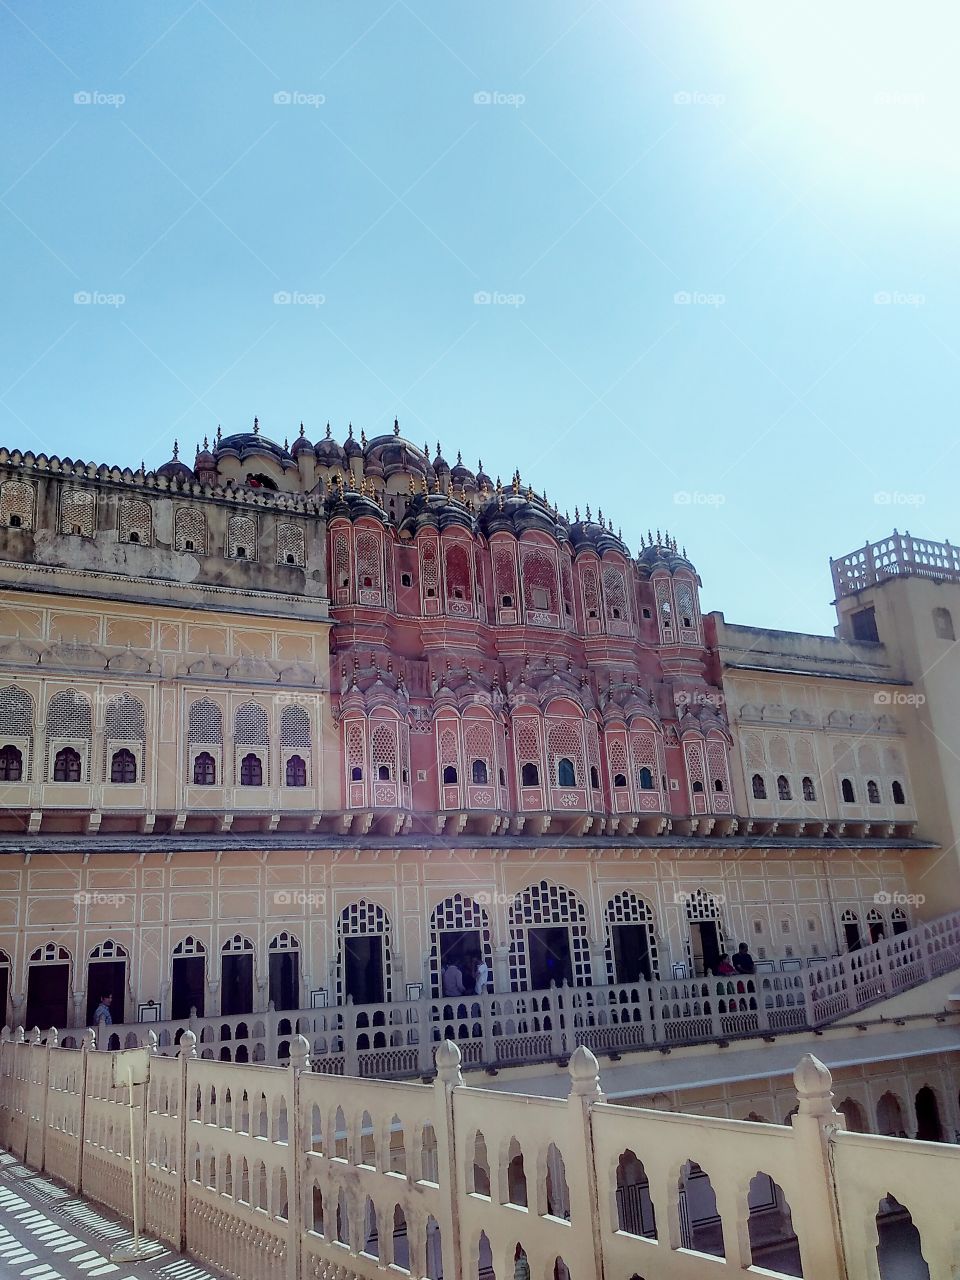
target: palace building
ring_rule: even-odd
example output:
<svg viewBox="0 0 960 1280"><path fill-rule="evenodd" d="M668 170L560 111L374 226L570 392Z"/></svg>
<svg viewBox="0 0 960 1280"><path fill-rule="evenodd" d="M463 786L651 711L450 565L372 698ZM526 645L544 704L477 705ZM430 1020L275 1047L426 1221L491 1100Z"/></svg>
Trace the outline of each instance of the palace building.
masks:
<svg viewBox="0 0 960 1280"><path fill-rule="evenodd" d="M107 992L120 1039L139 1025L173 1041L189 1022L219 1057L283 1057L294 1009L315 1016L315 1052L356 1056L377 1047L390 1049L368 1071L422 1069L409 1028L423 1016L468 1042L464 1062L545 1063L578 1038L599 1047L694 1046L722 1036L805 1031L949 981L960 949L960 704L955 624L960 623L960 555L952 546L898 534L832 562L839 625L832 637L775 632L700 613L698 571L676 538L652 531L634 554L604 511L564 513L515 474L508 485L392 433L271 442L255 420L252 431L205 441L191 466L175 455L155 472L0 449L0 1000L8 1026L85 1028ZM935 1041L942 1128L960 1128L949 1046ZM719 995L707 979L745 942L757 972ZM440 1009L451 962L481 1004L463 1014ZM361 1037L344 1046L342 1010L367 1009ZM919 1004L925 1014L944 1008L941 987ZM485 992L471 987L476 960L487 963Z"/></svg>

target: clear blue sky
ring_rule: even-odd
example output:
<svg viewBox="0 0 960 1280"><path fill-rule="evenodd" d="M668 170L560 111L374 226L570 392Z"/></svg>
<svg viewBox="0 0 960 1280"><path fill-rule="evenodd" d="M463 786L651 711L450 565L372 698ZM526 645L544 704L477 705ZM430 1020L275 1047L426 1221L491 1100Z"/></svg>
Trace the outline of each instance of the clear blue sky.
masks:
<svg viewBox="0 0 960 1280"><path fill-rule="evenodd" d="M5 305L0 361L0 440L7 445L120 464L164 462L177 435L188 461L202 436L248 428L255 413L273 438L354 427L379 434L399 415L404 434L508 477L514 468L564 508L601 506L635 549L648 526L674 532L702 573L704 608L722 608L730 620L802 630L832 627L828 559L897 528L960 540L956 511L958 330L956 6L754 2L716 3L532 0L478 4L397 0L48 5L6 0L0 8L6 67L0 89L7 144L0 165Z"/></svg>

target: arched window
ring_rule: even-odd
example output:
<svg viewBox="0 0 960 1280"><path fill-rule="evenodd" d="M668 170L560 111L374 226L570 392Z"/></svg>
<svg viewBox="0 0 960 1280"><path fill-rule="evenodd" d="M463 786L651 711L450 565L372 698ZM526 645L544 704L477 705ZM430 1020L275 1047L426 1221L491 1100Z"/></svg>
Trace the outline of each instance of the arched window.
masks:
<svg viewBox="0 0 960 1280"><path fill-rule="evenodd" d="M388 764L382 764L378 766L377 773L377 777L379 781L389 781L391 777L390 768Z"/></svg>
<svg viewBox="0 0 960 1280"><path fill-rule="evenodd" d="M875 780L871 779L867 781L867 795L868 803L873 804L879 804L881 801L879 786Z"/></svg>
<svg viewBox="0 0 960 1280"><path fill-rule="evenodd" d="M11 782L21 782L23 769L22 754L19 749L11 745L6 745L0 751L0 781Z"/></svg>
<svg viewBox="0 0 960 1280"><path fill-rule="evenodd" d="M532 787L539 786L539 773L538 768L535 764L527 762L522 766L521 775L521 785L524 787Z"/></svg>
<svg viewBox="0 0 960 1280"><path fill-rule="evenodd" d="M621 773L615 773L613 781L614 788L620 788L628 786L625 774ZM647 770L648 774L649 770Z"/></svg>
<svg viewBox="0 0 960 1280"><path fill-rule="evenodd" d="M809 776L805 776L802 780L802 792L804 801L816 801L816 793L813 781Z"/></svg>
<svg viewBox="0 0 960 1280"><path fill-rule="evenodd" d="M778 775L777 782L778 798L781 800L788 800L792 799L791 788L788 780L785 775Z"/></svg>
<svg viewBox="0 0 960 1280"><path fill-rule="evenodd" d="M452 765L448 765L444 767L442 776L444 785L456 785L458 782L458 776L456 767Z"/></svg>
<svg viewBox="0 0 960 1280"><path fill-rule="evenodd" d="M767 799L767 795L765 782L763 778L760 774L754 774L752 778L752 790L753 798L763 800Z"/></svg>
<svg viewBox="0 0 960 1280"><path fill-rule="evenodd" d="M137 764L135 755L128 749L121 749L113 754L111 765L111 783L135 783L137 776Z"/></svg>
<svg viewBox="0 0 960 1280"><path fill-rule="evenodd" d="M81 759L79 753L72 748L64 748L57 752L54 763L53 780L59 782L79 782L81 778Z"/></svg>
<svg viewBox="0 0 960 1280"><path fill-rule="evenodd" d="M472 780L475 785L486 785L488 782L488 771L486 762L481 759L477 759L472 762Z"/></svg>
<svg viewBox="0 0 960 1280"><path fill-rule="evenodd" d="M714 781L714 786L715 792L720 793L724 792L724 784L722 778L715 778Z"/></svg>
<svg viewBox="0 0 960 1280"><path fill-rule="evenodd" d="M195 785L213 786L216 782L216 764L212 755L207 752L199 752L195 758L194 762L193 781Z"/></svg>
<svg viewBox="0 0 960 1280"><path fill-rule="evenodd" d="M306 763L300 755L293 755L287 760L285 774L286 785L292 787L303 787L307 786Z"/></svg>
<svg viewBox="0 0 960 1280"><path fill-rule="evenodd" d="M843 778L841 782L841 790L842 800L846 803L855 803L855 795L852 781L848 778Z"/></svg>
<svg viewBox="0 0 960 1280"><path fill-rule="evenodd" d="M600 785L599 772L595 765L590 765L590 774L591 788L595 790L599 789Z"/></svg>
<svg viewBox="0 0 960 1280"><path fill-rule="evenodd" d="M360 782L363 778L363 771L362 766L356 765L351 768L351 781Z"/></svg>
<svg viewBox="0 0 960 1280"><path fill-rule="evenodd" d="M950 641L955 641L955 631L950 610L944 607L938 607L933 610L933 620L935 633L938 638Z"/></svg>
<svg viewBox="0 0 960 1280"><path fill-rule="evenodd" d="M904 789L902 785L898 780L894 780L892 784L892 795L894 803L898 805L902 805L906 803Z"/></svg>
<svg viewBox="0 0 960 1280"><path fill-rule="evenodd" d="M701 794L703 791L703 783L699 780L695 780L692 785L692 790L694 794Z"/></svg>
<svg viewBox="0 0 960 1280"><path fill-rule="evenodd" d="M563 787L576 787L576 777L573 763L568 757L563 757L558 762L558 786Z"/></svg>
<svg viewBox="0 0 960 1280"><path fill-rule="evenodd" d="M251 752L244 756L241 762L240 781L240 786L263 786L263 778L262 764L258 756Z"/></svg>
<svg viewBox="0 0 960 1280"><path fill-rule="evenodd" d="M639 771L638 775L639 785L641 790L650 790L654 789L654 783L652 770L644 765Z"/></svg>

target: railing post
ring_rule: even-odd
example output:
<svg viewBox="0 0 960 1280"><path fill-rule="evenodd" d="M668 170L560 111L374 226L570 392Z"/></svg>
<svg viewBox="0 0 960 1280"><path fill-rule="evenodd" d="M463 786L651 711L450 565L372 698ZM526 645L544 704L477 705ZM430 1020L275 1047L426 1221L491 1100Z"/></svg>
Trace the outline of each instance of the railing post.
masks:
<svg viewBox="0 0 960 1280"><path fill-rule="evenodd" d="M310 1071L310 1042L301 1033L291 1037L289 1067L292 1076L291 1099L291 1110L288 1122L288 1139L293 1155L291 1174L291 1184L288 1190L288 1219L290 1234L289 1239L287 1272L291 1280L300 1280L302 1272L303 1206L302 1183L305 1119L301 1102L300 1078L302 1073Z"/></svg>
<svg viewBox="0 0 960 1280"><path fill-rule="evenodd" d="M604 1102L600 1084L598 1059L589 1049L581 1044L571 1055L568 1068L571 1079L571 1088L568 1098L568 1106L576 1117L577 1129L582 1139L582 1155L585 1174L594 1261L593 1273L597 1278L604 1275L600 1224L599 1181L592 1135L591 1108L595 1103Z"/></svg>
<svg viewBox="0 0 960 1280"><path fill-rule="evenodd" d="M845 1127L843 1117L833 1108L832 1077L826 1066L811 1054L806 1054L795 1069L793 1077L798 1099L798 1113L791 1118L799 1185L805 1187L804 1210L798 1233L803 1273L821 1280L846 1280L847 1273L844 1256L838 1204L834 1187L830 1156L830 1141L834 1131Z"/></svg>
<svg viewBox="0 0 960 1280"><path fill-rule="evenodd" d="M429 1075L432 1064L432 1041L431 1002L429 998L422 995L420 999L409 1006L414 1015L417 1038L417 1069L421 1075ZM405 1029L405 1039L411 1027L408 1023Z"/></svg>
<svg viewBox="0 0 960 1280"><path fill-rule="evenodd" d="M501 997L485 993L479 997L481 1004L482 1031L483 1041L483 1066L494 1065L496 1061L496 1044L493 1032L494 1018L494 1003Z"/></svg>
<svg viewBox="0 0 960 1280"><path fill-rule="evenodd" d="M274 1065L278 1064L278 1025L280 1016L276 1010L274 1001L270 1000L265 1015L266 1037L266 1049L265 1060L269 1063Z"/></svg>
<svg viewBox="0 0 960 1280"><path fill-rule="evenodd" d="M88 1078L90 1055L96 1051L96 1029L89 1028L84 1031L81 1044L82 1065L80 1079L79 1142L76 1187L78 1195L82 1193L83 1179L83 1159L86 1143L86 1103L88 1092Z"/></svg>
<svg viewBox="0 0 960 1280"><path fill-rule="evenodd" d="M179 1048L180 1074L179 1141L180 1156L179 1161L180 1174L179 1195L179 1249L182 1254L185 1250L187 1242L186 1237L187 1187L190 1180L190 1171L187 1165L188 1104L189 1092L189 1061L197 1058L197 1035L191 1030L187 1030L181 1037Z"/></svg>
<svg viewBox="0 0 960 1280"><path fill-rule="evenodd" d="M454 1100L454 1090L463 1084L461 1069L462 1054L456 1044L446 1039L437 1048L435 1058L437 1074L434 1084L434 1114L437 1145L438 1177L441 1188L447 1191L439 1197L438 1211L445 1220L440 1222L443 1275L453 1277L467 1273L463 1266L459 1209L459 1189L458 1166L461 1156L457 1139Z"/></svg>
<svg viewBox="0 0 960 1280"><path fill-rule="evenodd" d="M39 1169L42 1173L45 1169L45 1157L47 1126L46 1121L49 1089L51 1049L58 1046L58 1032L56 1028L50 1028L46 1040L44 1056L41 1103L39 1110L40 1120L40 1140Z"/></svg>
<svg viewBox="0 0 960 1280"><path fill-rule="evenodd" d="M352 995L347 994L344 1004L341 1008L342 1014L344 1045L344 1069L346 1075L355 1076L359 1074L359 1059L356 1044L357 1029L355 1023L355 1015Z"/></svg>

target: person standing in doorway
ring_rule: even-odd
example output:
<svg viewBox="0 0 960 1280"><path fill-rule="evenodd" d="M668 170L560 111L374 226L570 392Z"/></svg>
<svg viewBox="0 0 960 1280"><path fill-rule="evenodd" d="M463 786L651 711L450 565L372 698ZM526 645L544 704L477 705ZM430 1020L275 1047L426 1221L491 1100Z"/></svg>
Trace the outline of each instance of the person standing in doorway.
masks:
<svg viewBox="0 0 960 1280"><path fill-rule="evenodd" d="M94 1022L95 1026L110 1026L113 1022L111 1012L112 996L111 992L101 995L101 1000L94 1012Z"/></svg>
<svg viewBox="0 0 960 1280"><path fill-rule="evenodd" d="M476 994L482 994L487 991L489 978L489 967L481 954L476 960L474 972L475 982L474 990Z"/></svg>
<svg viewBox="0 0 960 1280"><path fill-rule="evenodd" d="M442 990L445 997L452 997L463 995L465 991L462 972L458 965L449 960L443 970Z"/></svg>

